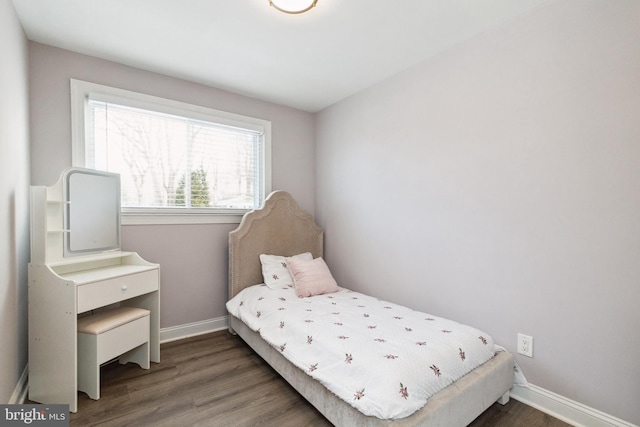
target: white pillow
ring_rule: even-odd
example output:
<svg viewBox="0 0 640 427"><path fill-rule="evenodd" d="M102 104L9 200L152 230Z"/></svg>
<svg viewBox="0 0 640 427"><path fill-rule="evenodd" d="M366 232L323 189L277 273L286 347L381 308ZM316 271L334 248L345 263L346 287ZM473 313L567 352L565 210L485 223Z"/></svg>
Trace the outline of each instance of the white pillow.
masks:
<svg viewBox="0 0 640 427"><path fill-rule="evenodd" d="M270 289L278 289L283 287L292 286L294 283L290 273L287 267L287 262L291 259L311 261L314 258L310 252L299 254L291 257L263 254L260 255L260 259L262 266L262 271L264 282Z"/></svg>

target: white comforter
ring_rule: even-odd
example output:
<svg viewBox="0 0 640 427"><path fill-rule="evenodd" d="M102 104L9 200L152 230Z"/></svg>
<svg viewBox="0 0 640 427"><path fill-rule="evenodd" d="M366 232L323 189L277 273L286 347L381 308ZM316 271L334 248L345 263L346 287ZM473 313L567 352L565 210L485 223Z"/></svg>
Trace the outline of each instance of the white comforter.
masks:
<svg viewBox="0 0 640 427"><path fill-rule="evenodd" d="M293 288L272 290L263 285L256 285L245 289L227 303L228 310L283 354L286 358L364 414L384 419L396 419L408 416L425 405L428 398L494 356L495 350L492 338L477 329L344 289L335 293L298 299Z"/></svg>

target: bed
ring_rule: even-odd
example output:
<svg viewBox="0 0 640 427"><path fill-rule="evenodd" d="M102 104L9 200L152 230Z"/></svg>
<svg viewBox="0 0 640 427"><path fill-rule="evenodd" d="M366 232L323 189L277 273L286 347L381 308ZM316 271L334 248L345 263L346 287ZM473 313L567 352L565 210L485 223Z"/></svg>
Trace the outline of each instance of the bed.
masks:
<svg viewBox="0 0 640 427"><path fill-rule="evenodd" d="M346 401L338 397L306 372L293 364L273 345L267 342L255 331L241 320L230 313L229 318L229 331L239 336L292 386L333 424L337 426L392 426L396 427L413 426L466 426L496 401L504 404L508 401L509 391L513 384L514 362L512 355L505 351L498 351L487 361L429 398L426 405L409 416L397 419L383 419L363 414ZM260 254L274 254L289 256L309 252L314 258L323 257L323 231L316 224L310 214L299 208L292 196L283 190L269 194L261 208L248 212L243 218L237 229L229 233L229 301L247 288L264 283Z"/></svg>

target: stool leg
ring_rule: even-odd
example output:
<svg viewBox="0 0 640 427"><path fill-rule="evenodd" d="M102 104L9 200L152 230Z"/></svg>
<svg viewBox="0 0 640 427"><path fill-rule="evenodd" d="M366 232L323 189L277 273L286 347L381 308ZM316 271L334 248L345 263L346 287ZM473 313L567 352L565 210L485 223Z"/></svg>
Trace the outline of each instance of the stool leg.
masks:
<svg viewBox="0 0 640 427"><path fill-rule="evenodd" d="M78 390L86 393L91 399L98 400L100 397L100 364L98 358L98 335L78 333Z"/></svg>
<svg viewBox="0 0 640 427"><path fill-rule="evenodd" d="M148 341L143 344L121 355L119 359L119 364L125 364L131 362L138 364L141 368L146 369L150 369L150 362L149 343Z"/></svg>

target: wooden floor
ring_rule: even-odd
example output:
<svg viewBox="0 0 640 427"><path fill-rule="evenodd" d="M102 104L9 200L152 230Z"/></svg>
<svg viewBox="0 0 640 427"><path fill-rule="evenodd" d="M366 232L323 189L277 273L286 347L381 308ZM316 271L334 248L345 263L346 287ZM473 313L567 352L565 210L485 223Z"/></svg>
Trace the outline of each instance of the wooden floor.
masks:
<svg viewBox="0 0 640 427"><path fill-rule="evenodd" d="M302 427L307 426L332 426L329 422L282 379L238 337L230 335L227 330L161 345L161 364L152 364L151 370L144 370L132 364L124 365L113 363L101 368L101 400L91 400L83 393L79 393L78 413L71 415L71 426L254 426ZM476 427L488 426L517 427L565 427L569 425L512 399L505 407L496 403L470 425Z"/></svg>

